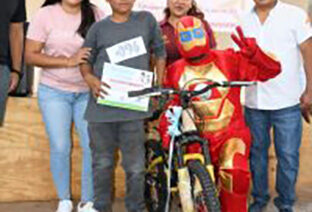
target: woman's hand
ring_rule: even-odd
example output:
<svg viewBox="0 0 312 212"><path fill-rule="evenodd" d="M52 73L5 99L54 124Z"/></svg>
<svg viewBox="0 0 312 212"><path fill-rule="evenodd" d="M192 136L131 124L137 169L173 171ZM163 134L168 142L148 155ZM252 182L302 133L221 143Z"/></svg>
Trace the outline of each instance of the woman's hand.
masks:
<svg viewBox="0 0 312 212"><path fill-rule="evenodd" d="M91 53L92 48L81 48L76 54L69 58L68 57L68 61L67 66L70 67L74 67L87 62L87 60L89 57Z"/></svg>

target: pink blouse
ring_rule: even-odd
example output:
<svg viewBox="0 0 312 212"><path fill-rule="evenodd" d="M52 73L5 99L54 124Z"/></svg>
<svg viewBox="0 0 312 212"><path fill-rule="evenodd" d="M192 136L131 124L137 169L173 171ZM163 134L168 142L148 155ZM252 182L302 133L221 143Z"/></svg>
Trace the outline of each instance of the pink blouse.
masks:
<svg viewBox="0 0 312 212"><path fill-rule="evenodd" d="M59 3L54 5L48 6L39 9L39 10L34 17L31 22L28 29L27 38L28 39L44 43L44 47L43 52L48 55L56 57L60 56L71 57L80 49L84 41L84 40L77 32L81 22L81 14L73 15L65 12ZM40 83L59 89L72 92L83 92L88 91L88 87L84 81L80 73L79 67L65 68L43 68L41 76ZM96 20L100 20L104 17L104 13L97 8L95 12Z"/></svg>

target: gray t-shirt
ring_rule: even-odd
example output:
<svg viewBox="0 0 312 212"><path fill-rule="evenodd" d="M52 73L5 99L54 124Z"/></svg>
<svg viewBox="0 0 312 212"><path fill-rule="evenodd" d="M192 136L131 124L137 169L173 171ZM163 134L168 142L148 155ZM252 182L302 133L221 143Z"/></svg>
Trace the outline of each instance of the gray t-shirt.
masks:
<svg viewBox="0 0 312 212"><path fill-rule="evenodd" d="M143 11L138 12L132 12L128 21L123 23L116 23L111 20L111 16L108 17L99 22L95 23L90 29L87 35L83 46L93 48L88 62L92 65L94 75L101 78L103 69L104 62L111 62L108 57L107 48L111 47L122 42L130 40L142 36L147 53L142 55L131 58L118 63L116 64L120 65L143 70L150 70L150 61L151 51L158 58L165 58L166 54L161 32L156 20L151 13ZM101 105L96 103L96 99L91 95L85 114L85 119L90 122L111 122L135 120L143 119L150 116L152 112L141 112L114 107Z"/></svg>

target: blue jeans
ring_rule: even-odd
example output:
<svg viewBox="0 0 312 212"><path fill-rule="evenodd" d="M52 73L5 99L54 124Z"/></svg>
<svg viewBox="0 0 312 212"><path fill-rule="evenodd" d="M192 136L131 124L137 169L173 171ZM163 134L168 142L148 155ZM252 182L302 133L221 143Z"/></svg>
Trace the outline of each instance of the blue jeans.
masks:
<svg viewBox="0 0 312 212"><path fill-rule="evenodd" d="M71 141L71 133L72 123L73 121L80 137L80 145L83 151L82 169L81 184L82 182L81 200L82 202L93 201L92 165L91 152L89 145L90 141L88 133L87 124L83 117L89 97L89 93L77 93L64 91L52 88L42 84L39 86L38 99L40 108L43 118L50 143L50 167L52 172L54 183L57 189L59 200L66 200L70 199L70 167Z"/></svg>
<svg viewBox="0 0 312 212"><path fill-rule="evenodd" d="M274 199L275 205L280 209L291 209L296 199L295 188L299 166L299 148L301 143L302 131L302 121L301 117L300 106L296 105L288 108L277 110L258 110L245 108L245 113L246 121L252 133L253 139L251 147L250 164L253 180L253 186L252 195L254 198L255 202L261 205L266 205L270 198L268 187L268 150L270 146L270 129L273 128L274 143L277 160L276 189L278 197Z"/></svg>
<svg viewBox="0 0 312 212"><path fill-rule="evenodd" d="M8 93L10 78L10 70L8 66L6 65L0 65L0 126L2 126L4 121L6 108L6 105Z"/></svg>

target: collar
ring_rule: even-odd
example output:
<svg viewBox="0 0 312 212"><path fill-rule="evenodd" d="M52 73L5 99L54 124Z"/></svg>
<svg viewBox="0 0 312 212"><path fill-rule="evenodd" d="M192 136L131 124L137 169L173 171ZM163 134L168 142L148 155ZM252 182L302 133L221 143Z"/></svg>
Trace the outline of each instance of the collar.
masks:
<svg viewBox="0 0 312 212"><path fill-rule="evenodd" d="M171 25L169 22L168 18L164 18L163 20L159 22L159 25L162 27L166 25Z"/></svg>
<svg viewBox="0 0 312 212"><path fill-rule="evenodd" d="M270 14L274 13L282 4L283 3L278 0L277 1L277 2L275 6L270 10ZM253 6L251 9L251 13L256 13L256 8L255 10L256 6Z"/></svg>
<svg viewBox="0 0 312 212"><path fill-rule="evenodd" d="M187 62L188 63L194 66L200 66L204 64L207 64L215 60L216 57L215 52L216 51L210 50L207 56L204 58L198 61L194 62L191 61L185 58L185 59Z"/></svg>

